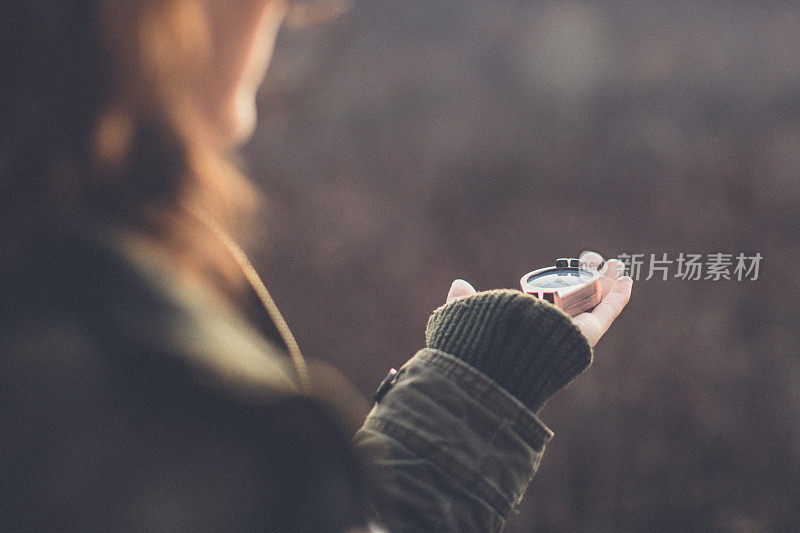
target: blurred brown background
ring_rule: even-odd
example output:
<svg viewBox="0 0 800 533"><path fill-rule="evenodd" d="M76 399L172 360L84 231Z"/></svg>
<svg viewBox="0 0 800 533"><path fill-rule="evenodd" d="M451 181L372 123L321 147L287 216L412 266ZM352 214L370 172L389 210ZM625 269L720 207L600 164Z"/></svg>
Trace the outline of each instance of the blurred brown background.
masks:
<svg viewBox="0 0 800 533"><path fill-rule="evenodd" d="M443 301L452 278L463 277L480 289L517 286L521 274L590 248L609 256L621 253L762 253L759 281L638 280L630 306L597 348L593 367L545 407L541 416L557 433L510 531L800 531L800 385L796 307L800 289L800 45L800 5L759 2L698 3L633 1L583 2L372 0L355 3L349 12L324 26L284 30L262 99L261 125L243 155L252 176L264 189L271 217L252 253L307 355L330 361L369 395L390 366L399 366L421 346L427 315Z"/></svg>

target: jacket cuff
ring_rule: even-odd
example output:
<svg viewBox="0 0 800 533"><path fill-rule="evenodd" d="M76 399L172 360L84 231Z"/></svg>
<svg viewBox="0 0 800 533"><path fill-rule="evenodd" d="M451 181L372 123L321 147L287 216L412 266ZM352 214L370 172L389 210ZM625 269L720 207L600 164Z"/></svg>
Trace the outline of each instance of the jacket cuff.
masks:
<svg viewBox="0 0 800 533"><path fill-rule="evenodd" d="M425 349L419 352L400 369L391 384L390 389L368 416L361 434L382 434L401 444L405 449L477 501L483 501L503 520L521 499L540 461L545 445L554 434L539 418L514 397L484 375L457 358L437 350Z"/></svg>
<svg viewBox="0 0 800 533"><path fill-rule="evenodd" d="M453 355L487 375L536 413L551 395L562 388L589 366L592 360L592 350L586 339L568 316L552 305L518 291L510 290L495 290L456 300L436 310L429 320L426 332L426 346Z"/></svg>

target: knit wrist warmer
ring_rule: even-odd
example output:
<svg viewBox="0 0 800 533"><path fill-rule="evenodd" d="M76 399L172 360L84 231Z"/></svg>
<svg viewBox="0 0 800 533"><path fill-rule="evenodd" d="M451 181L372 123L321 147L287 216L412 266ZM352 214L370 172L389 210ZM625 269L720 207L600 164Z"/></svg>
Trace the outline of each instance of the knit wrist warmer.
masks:
<svg viewBox="0 0 800 533"><path fill-rule="evenodd" d="M566 315L553 306L519 291L507 290L493 290L456 300L434 311L428 322L426 333L426 345L459 358L490 377L534 412L538 411L549 397L581 373L592 361L592 350L584 336Z"/></svg>

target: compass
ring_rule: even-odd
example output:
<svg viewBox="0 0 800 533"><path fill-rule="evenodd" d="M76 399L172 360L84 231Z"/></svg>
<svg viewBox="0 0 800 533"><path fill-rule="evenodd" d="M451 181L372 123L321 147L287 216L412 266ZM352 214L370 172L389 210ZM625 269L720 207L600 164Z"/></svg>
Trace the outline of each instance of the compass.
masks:
<svg viewBox="0 0 800 533"><path fill-rule="evenodd" d="M549 302L560 308L571 317L594 308L602 299L602 289L599 271L583 268L578 259L570 258L561 258L556 260L556 266L538 269L524 275L521 279L522 291Z"/></svg>

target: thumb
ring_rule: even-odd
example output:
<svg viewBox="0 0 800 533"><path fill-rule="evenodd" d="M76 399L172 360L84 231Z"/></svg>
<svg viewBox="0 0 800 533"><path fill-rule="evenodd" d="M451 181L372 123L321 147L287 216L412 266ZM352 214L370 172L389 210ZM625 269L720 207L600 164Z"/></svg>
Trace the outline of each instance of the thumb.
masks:
<svg viewBox="0 0 800 533"><path fill-rule="evenodd" d="M449 303L457 299L469 296L476 294L476 291L471 284L464 280L460 279L455 279L450 288L447 298L446 303Z"/></svg>

